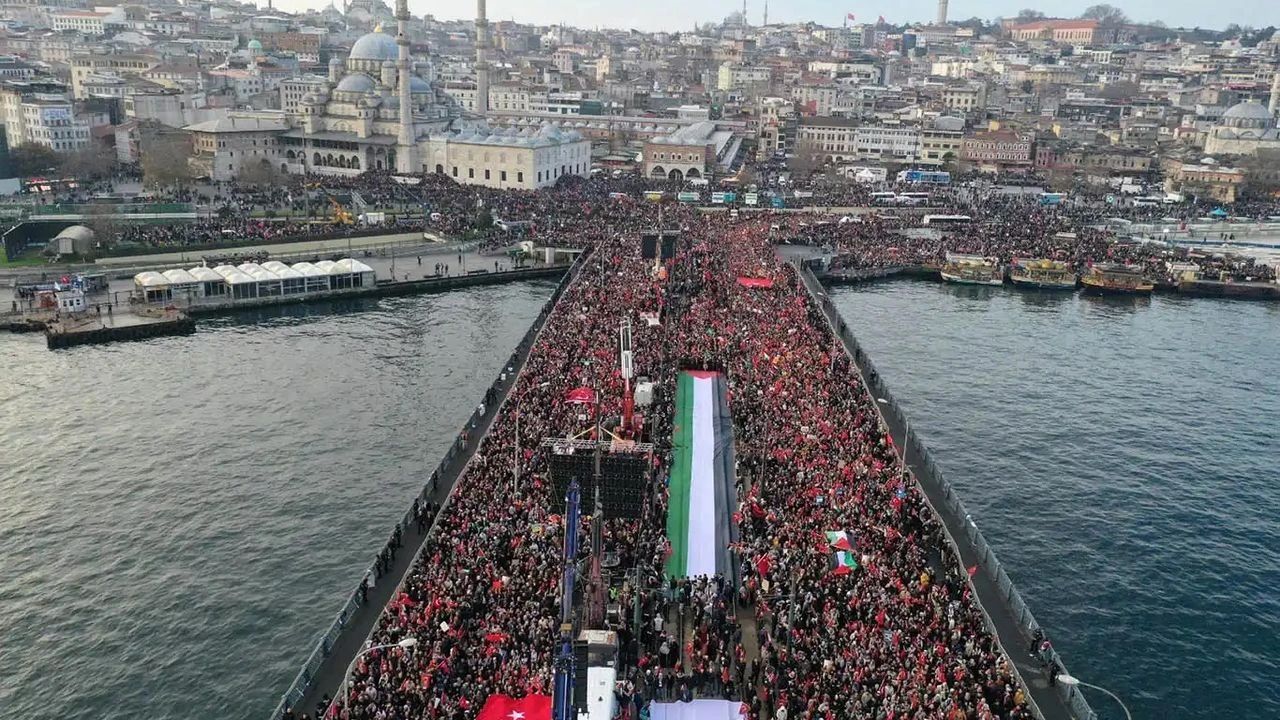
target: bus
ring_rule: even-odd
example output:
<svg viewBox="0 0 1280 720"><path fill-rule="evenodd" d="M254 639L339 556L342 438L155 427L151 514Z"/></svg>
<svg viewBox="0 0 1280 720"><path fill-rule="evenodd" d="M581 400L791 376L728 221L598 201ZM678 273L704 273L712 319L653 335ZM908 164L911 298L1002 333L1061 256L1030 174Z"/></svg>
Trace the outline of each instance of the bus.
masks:
<svg viewBox="0 0 1280 720"><path fill-rule="evenodd" d="M896 194L893 192L874 192L870 194L870 199L873 204L893 204L896 199Z"/></svg>
<svg viewBox="0 0 1280 720"><path fill-rule="evenodd" d="M898 173L897 178L899 183L914 184L950 185L951 181L950 173L945 171L911 170L905 170Z"/></svg>
<svg viewBox="0 0 1280 720"><path fill-rule="evenodd" d="M931 194L927 192L905 192L903 193L898 193L895 200L897 204L910 206L927 204L931 198Z"/></svg>
<svg viewBox="0 0 1280 720"><path fill-rule="evenodd" d="M1056 193L1042 192L1039 197L1040 205L1061 205L1065 198L1065 195L1061 193Z"/></svg>
<svg viewBox="0 0 1280 720"><path fill-rule="evenodd" d="M1155 196L1146 196L1142 197L1137 197L1132 199L1133 206L1138 207L1144 207L1157 206L1163 204L1164 198Z"/></svg>
<svg viewBox="0 0 1280 720"><path fill-rule="evenodd" d="M962 215L926 215L923 219L923 225L931 227L939 227L943 228L967 226L972 220L970 216Z"/></svg>

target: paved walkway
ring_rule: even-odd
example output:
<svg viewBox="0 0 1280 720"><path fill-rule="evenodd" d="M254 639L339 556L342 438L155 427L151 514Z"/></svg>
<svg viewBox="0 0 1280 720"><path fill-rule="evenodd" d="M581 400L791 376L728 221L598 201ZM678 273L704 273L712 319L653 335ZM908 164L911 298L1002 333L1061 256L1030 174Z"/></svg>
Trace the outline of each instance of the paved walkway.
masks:
<svg viewBox="0 0 1280 720"><path fill-rule="evenodd" d="M1015 666L1027 689L1029 697L1045 720L1072 720L1077 718L1069 704L1048 681L1048 675L1039 662L1028 655L1032 637L1024 632L1014 610L990 573L978 572L971 577L977 599L989 618L1001 645ZM935 513L942 521L959 548L961 567L985 566L983 559L968 537L964 523L973 522L971 518L959 516L951 511L941 484L930 481L931 475L922 464L925 458L913 449L906 458L908 467L919 483ZM844 326L844 321L823 293L812 273L801 271L802 278L835 331ZM898 451L908 447L908 427L897 422L893 413L881 411ZM863 357L856 356L854 347L845 341L845 346L868 393L873 384L866 381Z"/></svg>

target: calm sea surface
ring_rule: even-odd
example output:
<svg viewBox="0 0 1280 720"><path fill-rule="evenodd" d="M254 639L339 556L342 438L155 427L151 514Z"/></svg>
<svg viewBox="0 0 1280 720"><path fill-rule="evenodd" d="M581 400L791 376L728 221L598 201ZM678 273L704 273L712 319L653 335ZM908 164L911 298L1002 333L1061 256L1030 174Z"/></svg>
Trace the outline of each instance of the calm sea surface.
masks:
<svg viewBox="0 0 1280 720"><path fill-rule="evenodd" d="M407 298L294 308L202 320L195 336L49 352L41 336L0 335L0 717L50 719L265 718L404 511L553 289L552 282L531 282Z"/></svg>
<svg viewBox="0 0 1280 720"><path fill-rule="evenodd" d="M966 504L1075 676L1122 695L1137 718L1280 718L1280 305L1163 297L1136 300L1030 293L998 288L965 288L911 280L831 289L833 299ZM1105 718L1122 717L1111 700L1090 693L1091 703Z"/></svg>

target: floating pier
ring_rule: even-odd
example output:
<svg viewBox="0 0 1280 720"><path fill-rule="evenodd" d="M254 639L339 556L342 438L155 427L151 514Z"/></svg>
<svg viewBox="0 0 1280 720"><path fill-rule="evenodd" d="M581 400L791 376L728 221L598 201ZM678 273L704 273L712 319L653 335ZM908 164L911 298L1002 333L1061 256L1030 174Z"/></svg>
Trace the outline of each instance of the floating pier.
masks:
<svg viewBox="0 0 1280 720"><path fill-rule="evenodd" d="M168 311L134 313L128 312L101 314L85 313L58 319L45 323L45 334L48 348L52 350L82 345L144 339L162 336L192 334L195 330L195 321L183 311L172 310Z"/></svg>

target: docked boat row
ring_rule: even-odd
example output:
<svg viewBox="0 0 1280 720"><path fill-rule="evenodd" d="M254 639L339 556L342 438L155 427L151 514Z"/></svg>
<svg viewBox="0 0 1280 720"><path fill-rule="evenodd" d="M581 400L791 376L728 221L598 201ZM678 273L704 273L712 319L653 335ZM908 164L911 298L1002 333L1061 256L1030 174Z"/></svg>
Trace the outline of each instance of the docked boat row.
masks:
<svg viewBox="0 0 1280 720"><path fill-rule="evenodd" d="M1040 290L1073 290L1078 286L1091 293L1136 295L1151 294L1156 284L1145 276L1141 267L1116 263L1098 263L1090 265L1084 274L1078 275L1070 265L1059 260L1015 258L1006 269L996 258L973 255L948 253L940 275L945 282L974 285L1003 285L1006 278L1015 286Z"/></svg>

